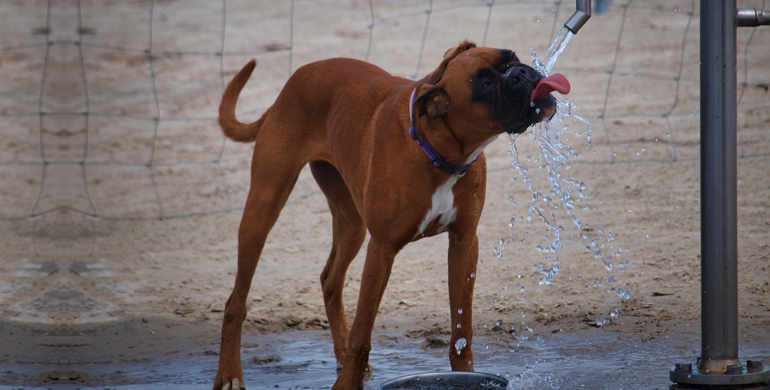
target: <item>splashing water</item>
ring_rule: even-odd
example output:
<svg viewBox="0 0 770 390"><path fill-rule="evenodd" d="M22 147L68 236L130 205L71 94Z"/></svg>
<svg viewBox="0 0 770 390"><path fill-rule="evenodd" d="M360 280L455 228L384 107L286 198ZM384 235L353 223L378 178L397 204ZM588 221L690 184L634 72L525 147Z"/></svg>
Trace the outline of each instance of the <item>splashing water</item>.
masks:
<svg viewBox="0 0 770 390"><path fill-rule="evenodd" d="M544 262L550 261L553 266L547 267L543 262L535 267L545 277L540 280L540 285L550 285L559 271L558 253L562 246L561 236L564 228L559 222L558 212L565 213L568 220L581 231L597 231L600 235L594 238L582 233L578 235L587 242L586 251L593 252L594 257L610 272L614 269L613 260L629 250L613 244L614 238L610 232L591 227L578 216L580 210L585 210L589 207L579 207L579 202L591 199L586 193L587 186L573 175L567 175L565 171L571 169L571 162L584 154L591 145L592 133L591 123L585 118L572 112L577 107L558 92L554 92L557 107L555 115L547 121L534 125L531 130L534 144L537 146L541 159L535 159L536 167L546 169L550 189L542 190L534 187L528 176L529 168L523 167L519 162L519 157L515 142L518 134L507 136L514 159L512 163L513 169L517 171L532 194L532 199L527 209L526 220L541 219L548 233L541 236L551 241L549 245L537 245L536 250L544 254ZM564 50L574 34L564 27L547 52L545 59L541 62L532 49L532 67L547 77L558 57ZM584 140L585 146L573 146L576 140ZM624 299L628 299L629 294L617 294ZM515 216L508 227L513 227ZM577 131L570 127L581 127ZM631 263L623 263L623 268Z"/></svg>
<svg viewBox="0 0 770 390"><path fill-rule="evenodd" d="M562 388L564 380L556 377L555 375L539 374L534 371L534 369L530 368L512 378L509 384L509 389L514 390L546 389L553 390Z"/></svg>
<svg viewBox="0 0 770 390"><path fill-rule="evenodd" d="M545 275L545 277L539 280L539 285L551 285L554 279L554 277L558 274L559 270L558 264L558 260L554 260L551 268L545 268L545 264L541 263L537 266L541 274ZM545 260L551 260L548 256Z"/></svg>

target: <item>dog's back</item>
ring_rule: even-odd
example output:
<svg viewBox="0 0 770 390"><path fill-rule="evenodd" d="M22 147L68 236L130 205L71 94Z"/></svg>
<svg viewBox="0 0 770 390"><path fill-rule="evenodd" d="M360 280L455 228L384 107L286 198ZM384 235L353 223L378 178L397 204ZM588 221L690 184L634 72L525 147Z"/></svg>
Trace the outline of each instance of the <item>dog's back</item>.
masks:
<svg viewBox="0 0 770 390"><path fill-rule="evenodd" d="M394 89L402 88L411 82L406 79L395 77L373 64L350 58L335 58L311 63L301 67L291 76L273 104L258 121L248 124L238 121L235 116L235 109L239 95L256 66L256 60L252 60L234 77L225 90L219 110L219 123L225 135L229 138L238 142L255 142L260 129L267 118L272 115L282 118L294 118L303 125L299 133L293 135L299 137L312 135L307 132L317 128L341 125L335 121L335 112L345 112L346 123L343 127L355 127L359 130L363 130L377 108L383 101L385 96L391 95Z"/></svg>

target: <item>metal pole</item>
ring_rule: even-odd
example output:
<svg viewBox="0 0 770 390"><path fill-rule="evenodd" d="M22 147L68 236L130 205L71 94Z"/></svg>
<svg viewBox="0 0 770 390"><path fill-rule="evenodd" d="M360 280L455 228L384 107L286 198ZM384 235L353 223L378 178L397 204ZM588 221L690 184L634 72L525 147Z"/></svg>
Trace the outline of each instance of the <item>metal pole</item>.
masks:
<svg viewBox="0 0 770 390"><path fill-rule="evenodd" d="M698 368L701 373L724 373L728 365L740 364L738 357L737 243L737 227L736 78L736 0L715 1L711 0L701 0L700 56L701 116L701 258L702 354Z"/></svg>
<svg viewBox="0 0 770 390"><path fill-rule="evenodd" d="M770 369L760 360L748 360L746 366L741 365L738 354L737 228L737 175L736 36L736 19L748 18L737 14L736 0L701 0L700 32L701 142L701 329L702 348L696 371L690 363L677 363L669 376L674 383L669 389L718 389L769 389Z"/></svg>

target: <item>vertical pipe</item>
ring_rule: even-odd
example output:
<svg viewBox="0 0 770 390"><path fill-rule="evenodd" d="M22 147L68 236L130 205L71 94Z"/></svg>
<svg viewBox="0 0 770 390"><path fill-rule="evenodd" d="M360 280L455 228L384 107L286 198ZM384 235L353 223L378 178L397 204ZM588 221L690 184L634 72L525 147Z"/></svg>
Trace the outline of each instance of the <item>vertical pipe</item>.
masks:
<svg viewBox="0 0 770 390"><path fill-rule="evenodd" d="M701 0L700 46L701 126L701 258L702 354L698 369L702 373L724 373L728 365L740 364L738 356L737 244L737 227L736 78L736 0Z"/></svg>

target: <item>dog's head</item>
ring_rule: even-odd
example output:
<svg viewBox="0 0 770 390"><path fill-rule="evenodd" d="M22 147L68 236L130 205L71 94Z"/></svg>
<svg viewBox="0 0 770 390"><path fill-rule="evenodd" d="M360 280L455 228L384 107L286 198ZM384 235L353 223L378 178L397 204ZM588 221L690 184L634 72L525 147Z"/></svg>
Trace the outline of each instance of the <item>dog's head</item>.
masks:
<svg viewBox="0 0 770 390"><path fill-rule="evenodd" d="M415 107L419 116L427 115L431 117L443 116L445 121L452 123L465 122L477 129L481 127L489 129L491 133L498 134L504 132L511 134L524 132L530 126L553 116L556 109L556 101L549 93L555 89L559 89L559 81L554 82L549 80L544 83L557 86L554 88L543 84L537 93L533 93L543 79L542 75L530 66L523 64L513 52L509 50L478 47L473 43L466 41L446 52L443 60L437 69L427 76L418 87Z"/></svg>

